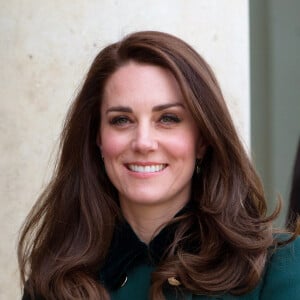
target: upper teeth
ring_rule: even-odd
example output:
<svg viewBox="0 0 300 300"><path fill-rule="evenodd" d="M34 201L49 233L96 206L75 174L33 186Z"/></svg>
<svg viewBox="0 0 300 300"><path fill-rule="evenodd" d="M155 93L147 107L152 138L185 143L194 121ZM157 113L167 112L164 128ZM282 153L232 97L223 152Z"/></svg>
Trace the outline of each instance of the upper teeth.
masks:
<svg viewBox="0 0 300 300"><path fill-rule="evenodd" d="M157 165L149 165L145 166L137 165L128 165L128 167L131 171L143 173L147 173L156 172L160 171L165 168L165 166L164 164L161 164Z"/></svg>

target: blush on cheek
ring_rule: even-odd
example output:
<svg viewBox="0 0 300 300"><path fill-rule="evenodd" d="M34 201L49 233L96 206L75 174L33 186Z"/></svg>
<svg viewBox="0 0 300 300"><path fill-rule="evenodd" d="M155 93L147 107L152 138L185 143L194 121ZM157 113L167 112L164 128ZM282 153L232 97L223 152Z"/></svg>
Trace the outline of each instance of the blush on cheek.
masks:
<svg viewBox="0 0 300 300"><path fill-rule="evenodd" d="M194 139L188 136L184 135L180 137L176 136L176 138L175 139L171 139L165 140L165 144L167 144L169 149L171 150L173 155L177 157L188 157L190 160L194 155L196 159L196 149Z"/></svg>
<svg viewBox="0 0 300 300"><path fill-rule="evenodd" d="M103 156L107 158L116 158L124 149L124 143L120 137L117 137L113 135L108 135L110 136L103 136L102 141L103 142L101 146Z"/></svg>

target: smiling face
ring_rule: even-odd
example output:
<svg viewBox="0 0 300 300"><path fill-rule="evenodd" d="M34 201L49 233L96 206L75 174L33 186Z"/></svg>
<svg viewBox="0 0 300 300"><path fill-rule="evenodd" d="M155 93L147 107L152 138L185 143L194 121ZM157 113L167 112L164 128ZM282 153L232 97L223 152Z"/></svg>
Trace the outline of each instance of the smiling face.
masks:
<svg viewBox="0 0 300 300"><path fill-rule="evenodd" d="M196 124L187 108L177 82L172 74L167 70L156 66L130 62L116 71L109 79L105 86L101 108L101 123L98 138L98 142L104 161L106 172L111 181L118 191L121 208L125 210L135 206L147 206L168 207L176 211L183 207L189 199L191 188L191 180L195 167L195 159L203 156L205 148L201 143L201 139L198 132Z"/></svg>

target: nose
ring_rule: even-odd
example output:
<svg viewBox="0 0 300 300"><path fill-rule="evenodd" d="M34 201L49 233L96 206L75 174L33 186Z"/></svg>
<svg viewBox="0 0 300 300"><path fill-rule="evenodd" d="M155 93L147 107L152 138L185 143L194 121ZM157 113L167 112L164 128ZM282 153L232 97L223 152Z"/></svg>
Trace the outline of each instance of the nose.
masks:
<svg viewBox="0 0 300 300"><path fill-rule="evenodd" d="M146 124L141 124L136 128L132 142L132 149L137 152L143 153L147 153L147 152L156 150L158 147L158 143L156 138L155 137L155 129L150 126L152 125Z"/></svg>

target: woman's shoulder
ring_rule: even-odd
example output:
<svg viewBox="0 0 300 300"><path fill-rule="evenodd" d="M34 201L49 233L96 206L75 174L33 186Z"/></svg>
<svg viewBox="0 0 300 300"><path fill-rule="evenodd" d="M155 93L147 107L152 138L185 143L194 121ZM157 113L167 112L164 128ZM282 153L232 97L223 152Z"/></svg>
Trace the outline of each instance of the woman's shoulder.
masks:
<svg viewBox="0 0 300 300"><path fill-rule="evenodd" d="M291 299L300 299L300 236L293 241L283 246L279 246L271 251L271 255L266 267L266 271L263 279L263 283L261 293L261 299L267 299L280 300L288 298ZM285 237L280 236L279 241Z"/></svg>
<svg viewBox="0 0 300 300"><path fill-rule="evenodd" d="M274 275L277 273L274 271L279 270L289 272L296 268L295 272L298 271L300 272L300 269L296 270L300 263L300 235L292 241L281 246L280 245L270 250L270 256L267 267L267 275ZM287 235L281 235L276 238L279 242L283 242L285 240L290 237Z"/></svg>
<svg viewBox="0 0 300 300"><path fill-rule="evenodd" d="M288 243L283 246L278 246L274 251L273 259L277 259L283 256L290 255L292 259L295 255L300 255L300 236L297 236L292 242ZM278 238L276 238L280 243L290 237L286 234L281 234L283 235L279 235Z"/></svg>
<svg viewBox="0 0 300 300"><path fill-rule="evenodd" d="M215 298L208 298L211 299L234 300L252 300L257 299L266 300L273 299L271 300L300 299L300 236L293 241L282 246L279 246L274 249L270 250L270 256L263 276L260 282L255 289L248 293L240 296L235 296L230 294L226 294ZM193 295L191 299L196 300L209 299L202 296ZM282 241L289 237L280 235L277 239Z"/></svg>

